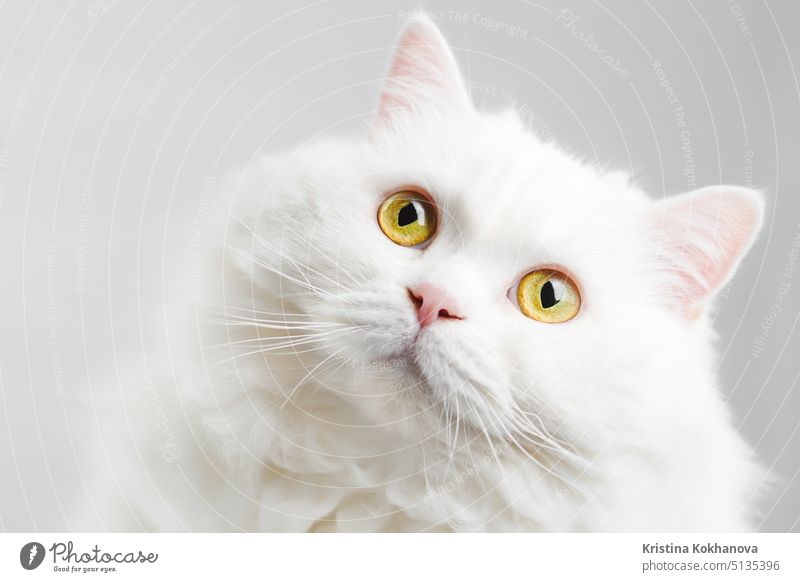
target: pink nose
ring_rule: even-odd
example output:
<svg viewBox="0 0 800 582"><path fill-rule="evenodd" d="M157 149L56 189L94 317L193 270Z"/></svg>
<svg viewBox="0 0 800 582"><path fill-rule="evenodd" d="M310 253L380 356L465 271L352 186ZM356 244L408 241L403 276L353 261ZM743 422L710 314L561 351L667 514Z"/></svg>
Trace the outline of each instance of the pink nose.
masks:
<svg viewBox="0 0 800 582"><path fill-rule="evenodd" d="M421 328L428 326L439 318L458 319L463 319L458 306L454 299L450 296L442 289L429 283L422 283L413 289L409 289L409 295L417 310L417 316Z"/></svg>

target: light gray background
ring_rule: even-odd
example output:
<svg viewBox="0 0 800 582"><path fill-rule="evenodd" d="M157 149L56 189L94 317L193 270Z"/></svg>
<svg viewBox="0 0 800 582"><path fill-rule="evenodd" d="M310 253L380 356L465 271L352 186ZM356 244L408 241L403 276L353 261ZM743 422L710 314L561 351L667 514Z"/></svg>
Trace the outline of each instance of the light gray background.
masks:
<svg viewBox="0 0 800 582"><path fill-rule="evenodd" d="M343 131L364 124L405 12L419 7L419 2L173 2L18 0L0 5L0 428L0 530L66 530L78 519L71 506L84 495L85 439L96 438L94 425L77 412L98 391L118 388L98 383L123 367L114 354L136 353L165 335L159 306L173 262L185 265L191 258L192 221L203 213L203 197L216 196L216 177L262 150L277 150L321 131ZM736 423L764 462L782 478L766 501L764 531L800 530L799 355L800 267L786 269L800 242L800 90L794 64L800 55L798 2L731 1L677 2L568 1L442 2L424 1L455 48L480 106L517 105L530 111L530 124L575 153L632 171L637 181L656 197L684 191L693 183L683 170L694 166L696 186L725 182L764 188L770 200L766 228L735 281L723 291L716 323L721 336L720 372ZM569 32L587 33L629 73L622 77ZM658 60L678 101L671 104L652 64ZM569 30L558 20L561 9L580 17ZM685 144L673 109L679 105L685 113Z"/></svg>

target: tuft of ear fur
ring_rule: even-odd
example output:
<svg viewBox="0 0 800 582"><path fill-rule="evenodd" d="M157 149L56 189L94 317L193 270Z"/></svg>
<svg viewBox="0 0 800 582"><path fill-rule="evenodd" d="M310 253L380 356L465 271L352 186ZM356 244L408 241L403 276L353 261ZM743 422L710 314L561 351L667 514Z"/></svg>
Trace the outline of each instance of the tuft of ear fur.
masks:
<svg viewBox="0 0 800 582"><path fill-rule="evenodd" d="M726 284L753 243L763 221L764 205L761 195L757 192L746 188L733 186L713 186L699 189L670 199L659 201L651 211L650 226L658 232L661 267L668 273L666 290L672 306L691 319L700 315L710 299Z"/></svg>
<svg viewBox="0 0 800 582"><path fill-rule="evenodd" d="M419 15L411 20L401 32L390 68L381 93L376 125L389 125L394 116L410 111L429 108L444 110L463 110L471 108L471 102L451 49L436 25L427 16Z"/></svg>

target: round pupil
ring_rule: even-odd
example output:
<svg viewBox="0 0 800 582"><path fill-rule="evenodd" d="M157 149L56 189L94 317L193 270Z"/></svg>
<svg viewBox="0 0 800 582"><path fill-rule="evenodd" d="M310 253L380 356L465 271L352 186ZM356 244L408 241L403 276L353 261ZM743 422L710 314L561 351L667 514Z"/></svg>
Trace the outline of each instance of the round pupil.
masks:
<svg viewBox="0 0 800 582"><path fill-rule="evenodd" d="M415 202L412 201L408 203L402 208L398 214L398 226L403 227L413 223L419 219L419 217Z"/></svg>
<svg viewBox="0 0 800 582"><path fill-rule="evenodd" d="M553 280L549 280L541 286L540 297L542 307L546 309L554 306L563 298L563 285L558 284L558 281L554 286Z"/></svg>

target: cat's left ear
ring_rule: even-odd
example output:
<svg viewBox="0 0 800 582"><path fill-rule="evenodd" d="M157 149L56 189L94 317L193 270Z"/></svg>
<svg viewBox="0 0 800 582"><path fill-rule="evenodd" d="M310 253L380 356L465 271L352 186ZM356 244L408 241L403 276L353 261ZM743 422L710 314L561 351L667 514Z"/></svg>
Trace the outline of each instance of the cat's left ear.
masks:
<svg viewBox="0 0 800 582"><path fill-rule="evenodd" d="M666 293L670 304L691 320L701 314L710 299L726 284L753 243L763 221L764 203L760 193L746 188L731 186L711 186L658 202L650 214L650 226L659 236L660 263L666 274Z"/></svg>
<svg viewBox="0 0 800 582"><path fill-rule="evenodd" d="M416 111L433 108L445 111L471 109L471 102L451 49L436 25L426 16L420 15L413 18L401 32L390 68L381 93L376 125L390 124L394 117Z"/></svg>

